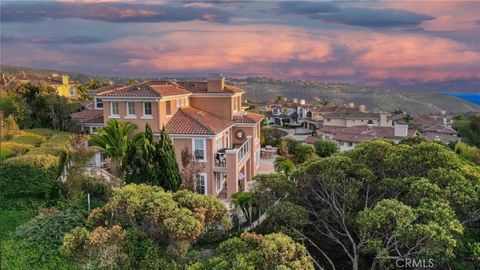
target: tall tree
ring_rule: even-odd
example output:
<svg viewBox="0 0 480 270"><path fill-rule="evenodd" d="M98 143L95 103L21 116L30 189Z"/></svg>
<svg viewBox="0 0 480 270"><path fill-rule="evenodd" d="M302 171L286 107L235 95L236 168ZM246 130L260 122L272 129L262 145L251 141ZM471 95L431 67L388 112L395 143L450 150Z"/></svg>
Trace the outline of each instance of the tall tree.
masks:
<svg viewBox="0 0 480 270"><path fill-rule="evenodd" d="M156 160L159 164L159 170L157 175L160 186L164 187L165 189L174 191L178 190L181 184L181 179L178 165L176 160L174 147L172 141L164 126L161 131L159 141L157 145L156 154Z"/></svg>
<svg viewBox="0 0 480 270"><path fill-rule="evenodd" d="M130 139L135 144L139 143L143 137L143 133L138 133L134 135L136 125L129 122L121 122L114 119L108 121L105 127L100 130L98 134L93 134L90 140L99 146L104 154L111 159L112 171L116 176L122 177L124 173L124 165L127 154L127 150Z"/></svg>
<svg viewBox="0 0 480 270"><path fill-rule="evenodd" d="M295 169L295 165L288 157L282 156L280 156L275 159L274 164L275 171L283 173L288 176Z"/></svg>
<svg viewBox="0 0 480 270"><path fill-rule="evenodd" d="M127 148L125 167L126 175L126 183L141 183L158 184L158 164L155 160L156 150L156 144L153 140L153 133L149 124L147 123L144 134L144 138L139 142L129 141Z"/></svg>

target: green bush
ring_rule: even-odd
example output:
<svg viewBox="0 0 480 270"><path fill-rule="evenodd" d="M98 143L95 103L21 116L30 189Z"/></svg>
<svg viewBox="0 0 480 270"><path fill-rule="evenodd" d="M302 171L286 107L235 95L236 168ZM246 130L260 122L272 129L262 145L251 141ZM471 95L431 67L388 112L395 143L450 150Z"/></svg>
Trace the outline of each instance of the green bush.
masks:
<svg viewBox="0 0 480 270"><path fill-rule="evenodd" d="M44 136L43 136L27 132L23 131L20 135L16 136L12 139L9 141L12 142L25 144L29 144L34 146L38 146L47 140L46 139Z"/></svg>
<svg viewBox="0 0 480 270"><path fill-rule="evenodd" d="M14 153L15 155L19 155L23 154L36 147L30 144L18 143L10 141L2 141L1 144L1 148L7 148L11 149Z"/></svg>
<svg viewBox="0 0 480 270"><path fill-rule="evenodd" d="M28 244L33 245L42 245L46 247L48 253L57 253L58 249L63 241L63 235L67 232L78 226L84 226L85 224L84 212L79 210L71 209L59 210L55 208L52 208L42 212L35 217L19 227L17 229L13 235L14 240L20 240L22 239L27 240Z"/></svg>
<svg viewBox="0 0 480 270"><path fill-rule="evenodd" d="M59 184L58 178L61 172L63 166L60 162L61 158L57 156L49 155L39 155L26 155L18 157L14 157L6 160L0 165L0 194L4 197L4 201L8 201L9 198L35 197L48 198L55 190Z"/></svg>
<svg viewBox="0 0 480 270"><path fill-rule="evenodd" d="M65 146L55 145L57 146L49 146L49 147L42 145L41 147L30 150L27 154L28 155L50 155L54 156L59 157L59 162L62 168L67 160L68 154L68 148Z"/></svg>

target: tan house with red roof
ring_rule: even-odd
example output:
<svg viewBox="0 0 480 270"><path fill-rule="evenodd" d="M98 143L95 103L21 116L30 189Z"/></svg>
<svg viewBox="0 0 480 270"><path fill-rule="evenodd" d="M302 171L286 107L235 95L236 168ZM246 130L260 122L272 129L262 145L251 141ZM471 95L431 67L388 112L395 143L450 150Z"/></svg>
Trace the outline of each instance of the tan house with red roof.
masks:
<svg viewBox="0 0 480 270"><path fill-rule="evenodd" d="M135 123L140 131L145 130L145 125L149 123L155 135L159 135L161 128L165 127L173 141L176 150L177 162L181 167L180 154L183 149L188 148L197 161L204 163L204 171L199 174L198 192L212 195L229 199L233 193L248 188L251 179L257 172L260 160L260 123L264 116L243 111L241 104L244 90L225 84L223 77L217 77L204 81L191 81L187 82L167 81L151 81L130 85L109 86L94 93L94 110L80 112L71 116L81 124L83 130L94 133L98 122L103 126L110 118Z"/></svg>
<svg viewBox="0 0 480 270"><path fill-rule="evenodd" d="M338 144L341 151L352 150L358 143L379 139L388 139L397 143L402 139L415 136L417 135L416 130L410 129L409 130L408 125L403 125L397 124L394 126L383 127L379 126L375 126L371 125L356 126L350 127L326 126L322 127L318 130L321 135L323 140L330 140L335 142Z"/></svg>

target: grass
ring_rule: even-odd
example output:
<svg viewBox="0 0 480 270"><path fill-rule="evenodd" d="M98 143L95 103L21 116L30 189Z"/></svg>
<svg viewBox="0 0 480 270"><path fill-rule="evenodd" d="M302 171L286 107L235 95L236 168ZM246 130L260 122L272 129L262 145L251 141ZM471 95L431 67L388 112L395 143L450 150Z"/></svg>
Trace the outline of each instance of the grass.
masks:
<svg viewBox="0 0 480 270"><path fill-rule="evenodd" d="M2 229L0 231L0 239L3 240L7 239L9 237L10 233L14 232L17 227L34 217L36 215L36 211L32 210L9 210L5 211L0 211L0 224Z"/></svg>
<svg viewBox="0 0 480 270"><path fill-rule="evenodd" d="M46 141L46 138L43 136L27 132L23 131L22 131L20 135L16 136L9 141L10 142L24 144L28 144L32 145L36 147L40 146L42 143Z"/></svg>
<svg viewBox="0 0 480 270"><path fill-rule="evenodd" d="M0 149L0 160L6 159L7 158L13 155L14 153L12 149L5 147L2 146Z"/></svg>

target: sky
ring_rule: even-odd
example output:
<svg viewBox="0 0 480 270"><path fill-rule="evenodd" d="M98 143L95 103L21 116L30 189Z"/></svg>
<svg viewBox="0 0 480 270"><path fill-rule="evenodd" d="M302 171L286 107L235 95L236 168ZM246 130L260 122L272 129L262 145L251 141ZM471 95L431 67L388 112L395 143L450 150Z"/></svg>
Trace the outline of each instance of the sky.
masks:
<svg viewBox="0 0 480 270"><path fill-rule="evenodd" d="M335 1L243 1L227 0L205 1L173 1L133 0L121 1L103 0L21 1L1 0L1 64L54 69L64 71L111 76L144 77L185 76L205 76L213 72L237 77L262 76L277 78L318 80L328 82L342 82L407 89L480 92L480 1Z"/></svg>

